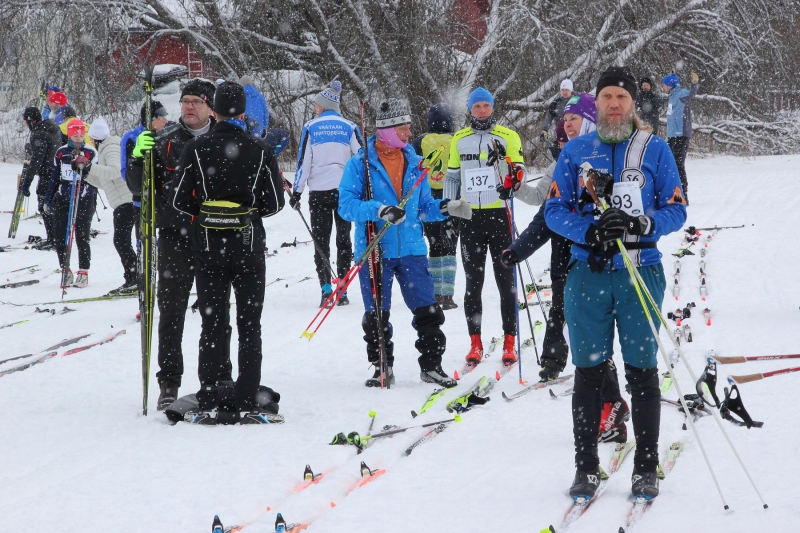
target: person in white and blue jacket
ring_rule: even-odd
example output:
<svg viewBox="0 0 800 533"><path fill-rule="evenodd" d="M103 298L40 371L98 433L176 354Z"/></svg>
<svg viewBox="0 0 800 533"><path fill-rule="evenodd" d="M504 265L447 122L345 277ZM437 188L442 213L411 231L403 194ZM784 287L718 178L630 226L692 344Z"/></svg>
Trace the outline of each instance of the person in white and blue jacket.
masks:
<svg viewBox="0 0 800 533"><path fill-rule="evenodd" d="M573 261L569 268L565 289L565 317L568 325L573 362L576 367L573 408L576 474L570 493L576 499L594 497L600 478L597 445L602 406L601 393L605 372L604 362L612 357L614 349L614 325L618 331L626 378L631 387L631 403L636 446L632 484L633 497L653 498L658 495L658 444L660 420L660 397L657 362L657 344L616 242L618 238L624 241L634 264L660 309L666 284L657 243L660 237L679 230L686 219L686 207L674 158L665 141L646 132L634 111L637 88L636 79L628 67L611 66L601 75L596 89L597 131L571 139L564 147L553 174L554 178L545 207L546 223L551 230L574 242L571 250ZM610 207L601 214L585 185L592 174L597 177L597 195L605 198Z"/></svg>
<svg viewBox="0 0 800 533"><path fill-rule="evenodd" d="M290 204L293 209L299 210L302 193L306 187L310 190L308 204L312 235L317 245L324 253L324 257L316 249L314 259L321 290L321 308L332 293L331 274L328 268L330 255L330 241L333 228L335 224L337 255L336 265L338 278L342 278L350 268L353 258L350 222L342 218L337 211L339 199L339 187L345 163L362 148L361 134L355 124L340 115L341 83L334 81L314 98L314 112L319 116L306 123L302 129L295 176ZM349 301L346 294L340 298L338 305L347 305Z"/></svg>
<svg viewBox="0 0 800 533"><path fill-rule="evenodd" d="M451 215L470 219L472 212L470 204L464 200L433 200L428 182L424 179L412 193L412 188L423 172L420 163L422 159L408 143L412 136L410 127L411 119L406 104L393 98L381 102L377 113L376 134L368 139L366 144L372 199L368 200L363 149L346 163L339 190L339 214L346 220L356 222L355 254L360 255L367 247L366 224L371 221L377 222L378 231L387 223L393 224L380 241L381 255L382 320L379 326L372 294L370 272L366 266L359 271L360 284L365 310L362 322L367 348L368 361L375 366L375 374L364 383L369 387L380 386L380 350L378 338L378 326L383 330L388 366L386 381L394 384L392 328L389 321L393 280L397 278L405 303L414 315L412 325L419 335L415 345L420 354L418 359L422 381L452 388L458 383L442 371L441 362L446 346L446 339L441 327L445 319L443 311L435 299L433 278L429 270L427 246L423 237L423 222L439 222ZM398 206L405 196L410 196L403 208Z"/></svg>
<svg viewBox="0 0 800 533"><path fill-rule="evenodd" d="M685 197L688 204L688 180L685 168L685 162L692 133L692 125L691 102L697 94L699 86L699 77L695 72L690 72L691 84L690 90L680 86L678 74L672 73L665 76L662 82L662 87L668 95L667 120L667 140L676 162Z"/></svg>

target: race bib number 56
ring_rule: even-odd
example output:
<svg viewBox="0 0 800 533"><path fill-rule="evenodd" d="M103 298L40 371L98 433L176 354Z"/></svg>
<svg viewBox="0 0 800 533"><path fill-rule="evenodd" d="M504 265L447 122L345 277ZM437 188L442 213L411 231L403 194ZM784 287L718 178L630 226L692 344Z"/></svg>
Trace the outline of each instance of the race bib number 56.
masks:
<svg viewBox="0 0 800 533"><path fill-rule="evenodd" d="M494 170L493 168L477 168L465 170L465 184L467 192L473 192L496 191L496 182Z"/></svg>

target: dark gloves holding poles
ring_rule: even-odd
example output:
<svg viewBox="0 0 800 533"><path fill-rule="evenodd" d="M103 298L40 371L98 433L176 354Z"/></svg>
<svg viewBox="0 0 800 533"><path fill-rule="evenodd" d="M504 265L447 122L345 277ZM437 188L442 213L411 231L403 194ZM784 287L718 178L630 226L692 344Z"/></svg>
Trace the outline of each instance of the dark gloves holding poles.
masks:
<svg viewBox="0 0 800 533"><path fill-rule="evenodd" d="M649 235L652 231L653 226L652 221L649 217L644 216L634 217L617 208L608 208L601 216L599 220L598 225L590 227L585 236L587 244L592 245L599 245L622 237L626 231L629 235Z"/></svg>
<svg viewBox="0 0 800 533"><path fill-rule="evenodd" d="M291 208L299 211L300 209L300 202L302 194L302 192L298 192L296 191L292 193L289 201Z"/></svg>
<svg viewBox="0 0 800 533"><path fill-rule="evenodd" d="M512 268L518 264L520 260L517 254L514 250L510 249L506 249L501 253L500 260L501 264L506 268Z"/></svg>
<svg viewBox="0 0 800 533"><path fill-rule="evenodd" d="M390 206L382 205L378 211L378 217L387 222L393 224L400 224L406 219L406 211L398 206Z"/></svg>

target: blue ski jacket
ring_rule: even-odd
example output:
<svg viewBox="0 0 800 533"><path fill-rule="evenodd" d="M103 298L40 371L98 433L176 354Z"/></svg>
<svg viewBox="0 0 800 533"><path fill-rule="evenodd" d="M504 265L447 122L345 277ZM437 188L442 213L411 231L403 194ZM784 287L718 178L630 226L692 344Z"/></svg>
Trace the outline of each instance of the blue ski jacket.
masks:
<svg viewBox="0 0 800 533"><path fill-rule="evenodd" d="M553 180L545 206L546 223L551 230L574 242L571 252L575 259L587 262L590 252L585 237L590 226L596 223L596 217L591 214L595 207L584 186L584 169L580 166L587 161L593 169L613 175L614 183L634 181L638 183L644 213L652 222L651 232L645 236L624 235L623 242L657 242L661 236L677 231L683 226L687 216L685 202L676 164L668 144L662 139L640 130L635 130L627 140L616 144L602 142L596 131L569 140L562 151L553 174ZM661 254L656 247L629 250L635 266L646 266L661 263ZM613 255L612 269L625 269L622 255L618 252Z"/></svg>
<svg viewBox="0 0 800 533"><path fill-rule="evenodd" d="M338 212L342 218L356 223L355 254L357 258L367 247L366 222L376 220L379 232L385 222L377 216L381 205L398 205L402 199L398 198L390 179L378 157L375 146L374 134L368 141L370 175L373 194L373 200L366 200L364 159L363 148L346 163L339 188L339 203ZM428 181L424 178L405 206L406 218L402 223L392 226L383 237L380 244L383 258L398 258L411 255L426 256L428 252L426 243L423 237L423 222L438 222L448 218L439 211L442 200L433 199ZM423 171L420 167L421 157L416 154L411 144L402 149L405 159L405 169L402 189L403 195L407 195Z"/></svg>
<svg viewBox="0 0 800 533"><path fill-rule="evenodd" d="M692 133L692 125L691 100L697 95L699 84L692 84L690 91L678 85L671 89L669 93L669 100L667 111L667 138L683 136L691 139Z"/></svg>
<svg viewBox="0 0 800 533"><path fill-rule="evenodd" d="M246 112L248 126L251 134L259 138L263 138L264 132L268 127L269 119L269 111L265 97L261 94L255 86L249 84L244 86L244 91L246 98Z"/></svg>

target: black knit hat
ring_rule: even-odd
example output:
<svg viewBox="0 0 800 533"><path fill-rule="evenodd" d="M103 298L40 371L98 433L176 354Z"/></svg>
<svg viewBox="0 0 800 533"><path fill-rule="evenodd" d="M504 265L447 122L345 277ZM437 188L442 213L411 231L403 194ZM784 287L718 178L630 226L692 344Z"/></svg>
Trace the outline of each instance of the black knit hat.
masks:
<svg viewBox="0 0 800 533"><path fill-rule="evenodd" d="M26 107L23 113L23 120L27 123L34 123L39 122L43 119L40 110L35 107Z"/></svg>
<svg viewBox="0 0 800 533"><path fill-rule="evenodd" d="M211 106L214 98L216 87L214 84L206 80L199 78L194 78L186 83L183 87L181 93L181 98L188 95L193 96L197 96L207 103L207 105Z"/></svg>
<svg viewBox="0 0 800 533"><path fill-rule="evenodd" d="M637 84L636 79L629 67L625 66L610 66L601 75L596 87L596 94L599 98L600 93L605 87L612 86L617 86L622 88L629 92L632 98L635 99L637 94Z"/></svg>
<svg viewBox="0 0 800 533"><path fill-rule="evenodd" d="M151 106L151 118L154 119L158 117L166 117L168 114L167 110L161 102L157 100L153 100ZM146 104L143 104L140 110L140 122L142 125L146 124L146 118L145 114L146 110Z"/></svg>
<svg viewBox="0 0 800 533"><path fill-rule="evenodd" d="M218 114L225 117L235 117L245 113L247 102L243 87L235 82L228 81L221 84L217 87L214 99L213 111Z"/></svg>
<svg viewBox="0 0 800 533"><path fill-rule="evenodd" d="M438 133L453 133L453 113L451 107L446 103L438 103L431 107L428 112L427 121L428 131Z"/></svg>
<svg viewBox="0 0 800 533"><path fill-rule="evenodd" d="M77 118L77 115L74 109L70 106L64 106L61 111L62 111L62 118L65 119L73 117Z"/></svg>

